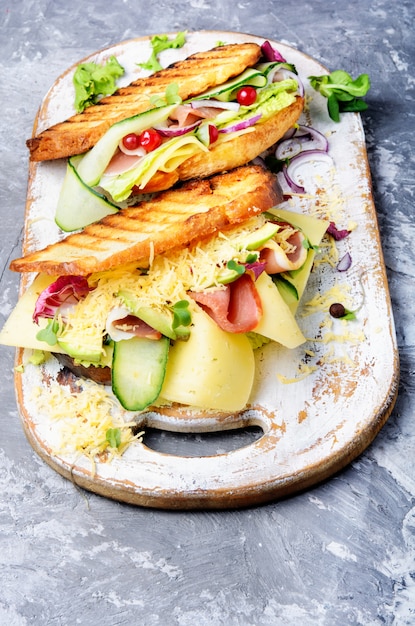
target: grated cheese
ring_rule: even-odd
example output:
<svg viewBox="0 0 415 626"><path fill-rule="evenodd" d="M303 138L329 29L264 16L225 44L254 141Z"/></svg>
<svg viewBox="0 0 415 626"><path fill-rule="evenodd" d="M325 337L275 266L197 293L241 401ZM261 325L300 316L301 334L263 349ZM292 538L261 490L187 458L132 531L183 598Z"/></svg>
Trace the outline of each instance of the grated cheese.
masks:
<svg viewBox="0 0 415 626"><path fill-rule="evenodd" d="M36 402L39 412L46 413L56 424L60 441L53 453L58 454L66 453L85 456L90 459L93 473L95 472L95 465L98 460L102 462L109 462L116 456L121 456L134 441L141 441L143 433L133 434L131 427L135 422L125 422L117 413L117 406L115 400L106 392L105 388L91 381L77 381L78 389L75 391L61 385L54 385L41 388L36 386L33 390L33 398ZM106 438L107 432L111 429L120 429L121 442L118 448L111 447Z"/></svg>
<svg viewBox="0 0 415 626"><path fill-rule="evenodd" d="M242 240L265 223L266 218L261 215L252 218L242 225L229 230L188 248L154 257L147 271L130 266L91 275L88 282L94 289L71 311L60 339L65 340L75 335L82 335L84 344L99 345L102 341L108 312L113 308L122 304L122 300L117 294L122 290L128 290L139 299L141 306L150 306L156 310L168 310L167 306L185 298L188 290L200 291L212 286L219 289L223 287L218 281L219 272L226 267L227 262L232 259L243 262L248 251L240 248ZM286 228L277 233L275 239L283 249L290 251L291 247L287 239L296 231ZM91 320L90 311L94 311L94 316Z"/></svg>
<svg viewBox="0 0 415 626"><path fill-rule="evenodd" d="M324 311L328 311L330 305L337 302L341 302L348 308L350 305L351 298L350 293L350 286L346 284L340 285L337 283L323 293L319 293L305 303L303 308L302 315L305 316Z"/></svg>
<svg viewBox="0 0 415 626"><path fill-rule="evenodd" d="M321 242L319 248L319 255L315 257L314 262L314 266L317 267L323 264L327 264L334 268L335 268L339 260L339 255L337 246L335 241L333 237L325 236Z"/></svg>
<svg viewBox="0 0 415 626"><path fill-rule="evenodd" d="M318 367L314 365L309 365L304 363L300 363L299 368L299 375L292 378L289 378L283 375L277 373L277 378L281 383L286 384L290 384L302 381L318 369Z"/></svg>

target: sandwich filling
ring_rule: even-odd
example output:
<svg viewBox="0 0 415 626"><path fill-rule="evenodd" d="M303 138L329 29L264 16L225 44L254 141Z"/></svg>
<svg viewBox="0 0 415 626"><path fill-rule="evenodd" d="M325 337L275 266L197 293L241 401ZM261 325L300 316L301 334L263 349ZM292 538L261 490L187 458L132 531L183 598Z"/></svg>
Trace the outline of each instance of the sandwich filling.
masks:
<svg viewBox="0 0 415 626"><path fill-rule="evenodd" d="M271 210L252 218L237 226L182 249L157 255L143 268L134 263L108 271L97 272L85 277L68 275L59 277L39 275L31 289L31 323L38 346L47 351L66 354L83 367L111 368L112 388L121 405L127 410L142 411L152 405L173 402L217 410L241 410L248 402L255 374L254 349L273 341L290 350L299 346L306 341L294 316L309 276L316 250L328 225L324 220L294 214L278 209ZM12 314L0 338L4 343L22 345L18 333L12 340L13 329L17 324ZM19 303L14 314L19 321Z"/></svg>
<svg viewBox="0 0 415 626"><path fill-rule="evenodd" d="M293 65L283 62L269 62L260 64L247 70L237 77L199 96L183 101L178 95L178 85L171 84L164 97L154 100L152 107L147 111L113 124L92 149L85 154L70 159L58 202L55 219L62 230L76 230L129 203L139 194L170 188L180 177L180 167L186 163L191 163L191 159L217 149L238 137L249 134L295 103L298 96L302 96L302 87ZM91 206L95 209L83 210L82 214L74 220L73 205Z"/></svg>

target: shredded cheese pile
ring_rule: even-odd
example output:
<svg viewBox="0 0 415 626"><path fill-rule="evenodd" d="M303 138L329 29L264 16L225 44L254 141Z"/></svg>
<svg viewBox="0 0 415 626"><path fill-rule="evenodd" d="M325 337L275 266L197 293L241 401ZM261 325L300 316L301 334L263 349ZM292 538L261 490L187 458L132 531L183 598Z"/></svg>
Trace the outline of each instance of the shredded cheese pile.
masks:
<svg viewBox="0 0 415 626"><path fill-rule="evenodd" d="M84 455L90 459L94 474L96 461L109 462L116 456L121 456L134 440L141 440L143 433L134 434L131 428L134 423L124 421L121 417L116 415L116 402L106 391L104 387L90 381L76 381L79 388L75 391L61 385L54 385L41 388L36 386L33 390L33 396L39 412L45 414L56 423L60 441L53 453L60 454L67 453L71 454ZM112 447L107 439L107 433L112 429L119 429L120 443L118 447Z"/></svg>

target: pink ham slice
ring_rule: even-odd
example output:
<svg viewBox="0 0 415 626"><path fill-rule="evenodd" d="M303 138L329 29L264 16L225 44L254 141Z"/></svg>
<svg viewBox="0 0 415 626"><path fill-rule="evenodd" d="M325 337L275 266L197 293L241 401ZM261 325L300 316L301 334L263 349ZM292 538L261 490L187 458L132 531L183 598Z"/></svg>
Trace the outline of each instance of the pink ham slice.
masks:
<svg viewBox="0 0 415 626"><path fill-rule="evenodd" d="M161 338L161 333L150 326L142 320L133 315L129 315L121 319L113 322L115 328L119 330L124 330L127 332L131 333L132 336L145 338L157 340Z"/></svg>
<svg viewBox="0 0 415 626"><path fill-rule="evenodd" d="M258 324L262 315L262 306L260 298L254 282L249 275L244 274L235 281L220 289L213 289L200 292L189 292L189 296L193 298L201 307L218 325L223 330L232 333L245 333L253 330Z"/></svg>
<svg viewBox="0 0 415 626"><path fill-rule="evenodd" d="M122 306L113 308L108 315L106 325L106 331L111 338L115 341L117 341L134 337L139 337L157 340L161 338L161 333L136 316L130 313L128 309Z"/></svg>
<svg viewBox="0 0 415 626"><path fill-rule="evenodd" d="M170 120L174 120L176 127L184 127L189 126L202 119L210 119L216 117L220 111L218 108L208 107L202 107L194 108L190 105L179 105L170 115Z"/></svg>
<svg viewBox="0 0 415 626"><path fill-rule="evenodd" d="M264 246L260 252L260 261L265 263L265 271L269 274L274 274L299 269L304 263L307 257L307 250L303 244L305 237L300 231L295 231L286 241L295 248L293 252L285 253L280 246L270 247Z"/></svg>
<svg viewBox="0 0 415 626"><path fill-rule="evenodd" d="M122 150L117 150L108 165L104 173L109 176L115 176L120 175L129 170L133 168L142 160L143 156L142 154L134 155L127 154L121 151Z"/></svg>

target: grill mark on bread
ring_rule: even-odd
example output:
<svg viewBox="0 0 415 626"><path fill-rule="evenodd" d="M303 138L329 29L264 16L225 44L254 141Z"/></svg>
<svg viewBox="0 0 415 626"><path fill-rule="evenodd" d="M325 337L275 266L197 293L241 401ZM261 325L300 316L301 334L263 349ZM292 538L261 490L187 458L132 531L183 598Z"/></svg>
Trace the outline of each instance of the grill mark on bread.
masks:
<svg viewBox="0 0 415 626"><path fill-rule="evenodd" d="M238 168L230 172L207 179L184 183L180 188L160 193L155 199L139 203L136 207L121 210L116 214L112 214L55 244L11 262L10 269L20 272L41 272L53 275L73 274L84 275L113 268L134 262L139 266L147 266L151 254L161 254L173 249L179 249L240 223L282 202L282 194L276 176L260 166L251 165Z"/></svg>
<svg viewBox="0 0 415 626"><path fill-rule="evenodd" d="M261 47L254 43L244 43L221 46L205 52L198 52L159 71L150 76L138 79L126 87L118 89L113 95L102 98L98 103L86 108L82 113L76 114L64 121L56 124L27 141L31 160L40 161L67 157L85 152L92 147L113 123L132 116L151 108L150 96L164 96L168 85L177 82L179 87L179 95L183 100L199 94L241 73L245 69L254 65L260 59Z"/></svg>

